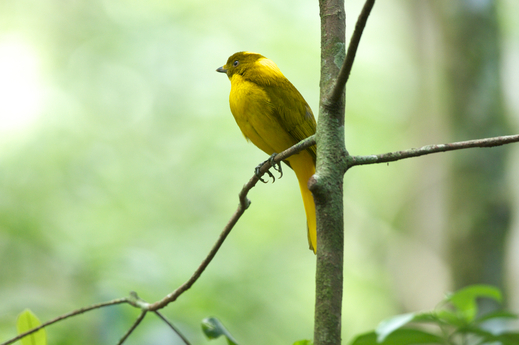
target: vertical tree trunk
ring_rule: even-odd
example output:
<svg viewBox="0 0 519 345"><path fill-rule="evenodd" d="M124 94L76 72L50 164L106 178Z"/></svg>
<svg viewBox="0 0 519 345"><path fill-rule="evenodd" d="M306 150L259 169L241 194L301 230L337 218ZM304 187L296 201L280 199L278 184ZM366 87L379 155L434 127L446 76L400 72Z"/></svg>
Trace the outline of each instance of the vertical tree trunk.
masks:
<svg viewBox="0 0 519 345"><path fill-rule="evenodd" d="M497 1L473 1L461 0L457 1L443 0L439 12L443 23L446 46L445 58L448 104L453 140L462 140L506 134L508 128L506 123L500 79L500 37L496 6ZM473 283L486 283L503 287L504 242L510 222L509 196L505 178L506 146L489 150L467 150L454 155L451 171L450 191L449 242L449 258L453 274L453 281L456 289Z"/></svg>
<svg viewBox="0 0 519 345"><path fill-rule="evenodd" d="M342 310L344 229L343 208L343 192L344 158L346 154L344 139L344 94L339 102L330 105L327 101L336 82L338 74L345 57L345 13L343 0L320 0L321 34L321 59L320 104L319 119L316 136L317 148L317 164L316 175L309 182L309 186L314 196L316 206L317 226L316 302L315 312L314 345L336 345L341 344L341 314Z"/></svg>

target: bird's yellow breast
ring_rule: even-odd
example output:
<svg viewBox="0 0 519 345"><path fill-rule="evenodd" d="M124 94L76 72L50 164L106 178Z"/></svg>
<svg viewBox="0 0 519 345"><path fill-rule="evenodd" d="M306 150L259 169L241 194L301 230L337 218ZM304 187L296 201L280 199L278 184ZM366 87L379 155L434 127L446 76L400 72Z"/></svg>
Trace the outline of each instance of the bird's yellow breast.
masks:
<svg viewBox="0 0 519 345"><path fill-rule="evenodd" d="M278 118L274 114L274 106L268 94L262 87L255 83L244 79L240 74L234 74L231 79L231 90L229 99L231 111L244 136L254 144L269 155L281 152L297 143L297 142L281 125Z"/></svg>

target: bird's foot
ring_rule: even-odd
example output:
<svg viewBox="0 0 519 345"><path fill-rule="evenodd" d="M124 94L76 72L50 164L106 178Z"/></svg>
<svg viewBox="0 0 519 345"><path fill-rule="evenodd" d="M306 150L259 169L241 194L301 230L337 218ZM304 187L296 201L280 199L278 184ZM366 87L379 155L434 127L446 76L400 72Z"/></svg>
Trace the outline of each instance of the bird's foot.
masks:
<svg viewBox="0 0 519 345"><path fill-rule="evenodd" d="M281 166L281 162L275 162L274 159L275 158L277 154L273 153L269 159L259 164L255 169L255 174L261 182L266 183L269 181L263 179L261 176L260 170L263 165L267 162L270 162L272 167L274 168L274 170L278 171L280 174L279 178L280 178L284 175L283 174ZM275 178L273 174L268 169L266 172L269 176L269 177L273 179L273 183L275 182Z"/></svg>

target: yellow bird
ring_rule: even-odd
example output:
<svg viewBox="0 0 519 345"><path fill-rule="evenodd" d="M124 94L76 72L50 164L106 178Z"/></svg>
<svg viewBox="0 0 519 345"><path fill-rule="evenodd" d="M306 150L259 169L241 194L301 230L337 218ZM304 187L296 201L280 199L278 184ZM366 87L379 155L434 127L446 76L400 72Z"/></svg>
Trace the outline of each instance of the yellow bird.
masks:
<svg viewBox="0 0 519 345"><path fill-rule="evenodd" d="M284 75L273 61L259 54L251 52L239 52L229 57L225 65L217 69L218 72L226 73L231 82L231 89L229 99L231 111L245 138L269 155L282 152L302 140L314 134L316 130L316 121L310 108L300 93ZM298 179L307 219L309 245L311 250L316 251L316 221L314 200L307 184L311 176L315 173L316 153L316 146L312 147L288 158L286 163L293 169Z"/></svg>

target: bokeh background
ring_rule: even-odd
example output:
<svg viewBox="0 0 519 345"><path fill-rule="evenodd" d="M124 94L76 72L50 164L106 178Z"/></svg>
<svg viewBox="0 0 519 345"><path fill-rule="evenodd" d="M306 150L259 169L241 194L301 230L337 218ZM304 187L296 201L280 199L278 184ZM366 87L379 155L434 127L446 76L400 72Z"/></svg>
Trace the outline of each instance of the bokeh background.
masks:
<svg viewBox="0 0 519 345"><path fill-rule="evenodd" d="M228 108L229 83L226 76L215 72L235 51L254 50L274 60L318 114L320 51L318 1L152 0L33 1L5 0L0 5L0 342L14 336L16 316L27 307L45 321L80 307L128 295L133 290L149 302L157 300L183 283L201 262L238 204L237 193L266 155L244 140ZM509 309L519 311L519 146L440 154L377 166L355 167L345 176L345 263L343 341L375 327L380 320L397 313L433 308L446 292L477 281L503 287ZM433 144L519 132L519 3L514 0L451 0L378 1L368 23L347 89L346 146L352 155L374 154ZM258 185L249 195L253 203L195 286L162 312L195 344L207 343L199 328L202 318L217 316L242 344L288 344L312 337L313 325L315 257L308 249L304 211L295 177L286 169L284 177L273 184ZM94 311L48 328L49 344L115 344L139 313L127 305ZM159 320L150 314L126 344L181 344L177 337ZM363 2L346 0L348 38ZM222 338L211 343L226 344Z"/></svg>

